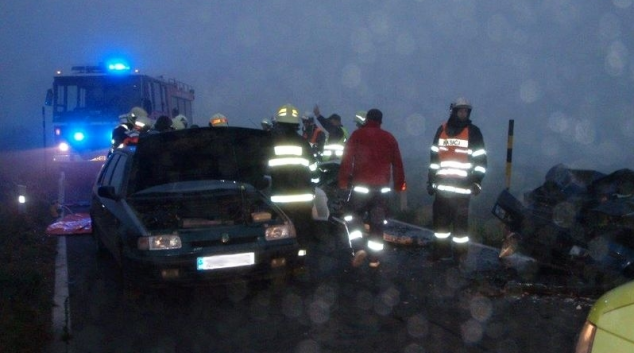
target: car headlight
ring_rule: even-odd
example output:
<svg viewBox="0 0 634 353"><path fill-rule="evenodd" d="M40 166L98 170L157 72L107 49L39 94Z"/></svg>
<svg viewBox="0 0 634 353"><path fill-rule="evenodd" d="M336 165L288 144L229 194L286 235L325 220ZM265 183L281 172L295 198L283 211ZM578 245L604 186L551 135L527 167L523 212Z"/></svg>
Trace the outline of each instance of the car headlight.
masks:
<svg viewBox="0 0 634 353"><path fill-rule="evenodd" d="M290 223L286 224L269 226L265 231L265 238L267 241L283 239L291 238L295 238L296 234L294 226Z"/></svg>
<svg viewBox="0 0 634 353"><path fill-rule="evenodd" d="M140 237L137 242L138 250L165 250L180 249L182 245L180 237L177 235L155 235L157 236Z"/></svg>
<svg viewBox="0 0 634 353"><path fill-rule="evenodd" d="M578 353L588 353L592 352L592 348L595 335L596 331L596 326L590 322L586 321L581 331L577 344L575 352Z"/></svg>

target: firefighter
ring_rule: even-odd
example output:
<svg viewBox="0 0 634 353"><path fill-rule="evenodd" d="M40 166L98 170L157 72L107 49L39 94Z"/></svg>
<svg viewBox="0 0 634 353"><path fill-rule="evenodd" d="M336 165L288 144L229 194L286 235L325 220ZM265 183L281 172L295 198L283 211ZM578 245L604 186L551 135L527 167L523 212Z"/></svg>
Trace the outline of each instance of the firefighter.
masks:
<svg viewBox="0 0 634 353"><path fill-rule="evenodd" d="M267 119L263 119L261 122L261 126L264 131L270 132L272 129L272 123Z"/></svg>
<svg viewBox="0 0 634 353"><path fill-rule="evenodd" d="M311 180L312 171L316 169L315 161L309 143L298 134L300 116L297 108L289 103L280 107L277 111L272 131L274 147L268 162L271 179L271 201L278 205L292 220L296 228L298 242L305 253L309 243L312 239L312 209L315 192Z"/></svg>
<svg viewBox="0 0 634 353"><path fill-rule="evenodd" d="M209 123L209 127L227 127L228 125L228 120L223 114L217 113L210 118Z"/></svg>
<svg viewBox="0 0 634 353"><path fill-rule="evenodd" d="M166 115L161 115L156 121L153 126L153 128L149 131L154 132L163 132L172 131L174 130L172 126L172 119L171 119Z"/></svg>
<svg viewBox="0 0 634 353"><path fill-rule="evenodd" d="M367 112L365 111L358 111L355 115L354 119L353 119L357 129L361 127L365 124Z"/></svg>
<svg viewBox="0 0 634 353"><path fill-rule="evenodd" d="M430 153L430 164L428 174L427 190L430 195L435 195L433 206L433 229L435 237L435 243L433 255L435 260L442 259L461 261L465 259L468 251L469 241L469 205L471 196L477 196L481 190L481 184L487 168L487 157L483 137L480 129L471 122L470 117L472 106L465 98L458 98L450 106L450 118L438 128L434 137Z"/></svg>
<svg viewBox="0 0 634 353"><path fill-rule="evenodd" d="M148 114L142 107L133 107L129 113L119 116L120 120L120 124L112 131L111 149L109 155L111 154L114 149L122 147L125 140L134 135L138 136L139 131L142 128L146 128ZM149 129L149 125L147 125L147 129Z"/></svg>
<svg viewBox="0 0 634 353"><path fill-rule="evenodd" d="M395 192L405 191L405 178L402 160L398 143L392 134L382 129L382 112L377 109L370 109L367 114L366 124L352 133L345 149L338 176L338 185L340 189L349 190L350 196L344 219L348 225L349 239L354 254L353 266L358 267L368 255L370 267L375 268L379 266L381 254L384 246L383 239L383 228L387 210L387 201L391 191L390 184L391 179ZM364 236L365 223L369 224L369 234Z"/></svg>
<svg viewBox="0 0 634 353"><path fill-rule="evenodd" d="M323 161L332 160L340 160L343 153L345 143L349 136L347 129L341 124L341 117L337 114L330 115L327 119L322 116L318 105L315 105L313 112L317 119L324 129L329 133L323 150Z"/></svg>
<svg viewBox="0 0 634 353"><path fill-rule="evenodd" d="M326 140L326 134L320 127L316 125L314 117L310 116L310 113L305 113L302 117L302 137L307 141L308 141L311 147L313 155L318 159L320 159L322 154L324 145Z"/></svg>
<svg viewBox="0 0 634 353"><path fill-rule="evenodd" d="M172 126L174 130L177 130L186 129L190 126L188 120L185 115L179 114L177 116L172 119Z"/></svg>

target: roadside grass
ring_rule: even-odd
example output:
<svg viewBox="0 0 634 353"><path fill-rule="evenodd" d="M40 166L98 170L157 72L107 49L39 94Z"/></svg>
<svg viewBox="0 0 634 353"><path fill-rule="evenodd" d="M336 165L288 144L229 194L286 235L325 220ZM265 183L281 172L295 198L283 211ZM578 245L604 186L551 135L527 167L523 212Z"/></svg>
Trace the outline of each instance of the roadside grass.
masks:
<svg viewBox="0 0 634 353"><path fill-rule="evenodd" d="M0 248L0 352L45 352L52 339L52 314L55 273L55 262L57 238L45 236L45 228L54 219L49 211L49 203L46 196L45 174L33 173L28 180L21 179L19 183L27 185L30 197L27 202L26 212L21 212L17 203L16 183L5 175L0 175Z"/></svg>

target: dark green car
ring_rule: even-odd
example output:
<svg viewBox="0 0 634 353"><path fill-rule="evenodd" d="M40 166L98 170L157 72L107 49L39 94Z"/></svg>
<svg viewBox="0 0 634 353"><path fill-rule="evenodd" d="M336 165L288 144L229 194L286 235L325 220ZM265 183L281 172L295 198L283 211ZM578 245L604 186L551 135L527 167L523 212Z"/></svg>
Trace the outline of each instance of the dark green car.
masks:
<svg viewBox="0 0 634 353"><path fill-rule="evenodd" d="M213 281L226 281L283 276L303 267L304 254L300 251L294 227L290 219L274 205L262 191L268 184L266 174L266 157L272 145L269 134L260 130L235 127L221 128L199 128L145 135L140 139L137 145L116 150L105 163L94 186L90 212L95 240L99 249L110 252L122 267L125 281L131 283L185 283Z"/></svg>

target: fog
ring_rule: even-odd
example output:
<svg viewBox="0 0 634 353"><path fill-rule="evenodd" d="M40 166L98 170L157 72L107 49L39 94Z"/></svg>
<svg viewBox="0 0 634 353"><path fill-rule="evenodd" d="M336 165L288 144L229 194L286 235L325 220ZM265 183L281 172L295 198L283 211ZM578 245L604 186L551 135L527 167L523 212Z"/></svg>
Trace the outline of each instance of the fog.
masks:
<svg viewBox="0 0 634 353"><path fill-rule="evenodd" d="M228 117L231 125L257 127L262 119L271 117L280 105L290 102L305 112L318 103L323 114L339 113L350 130L355 111L379 108L384 112L384 127L397 137L409 171L407 181L413 185L425 183L430 143L436 128L447 119L449 102L462 95L474 105L472 120L483 132L489 156L489 189L501 190L500 177L505 169L508 119L515 119L514 161L514 183L521 185L531 176L542 176L551 166L562 162L572 167L606 172L634 167L634 21L632 0L578 1L574 0L508 1L445 0L441 1L410 0L234 1L149 1L9 0L0 4L0 47L0 91L3 149L42 147L42 107L46 89L50 87L55 69L69 70L72 65L95 64L112 55L126 56L143 73L177 79L195 87L194 122L205 126L210 116L219 111Z"/></svg>

